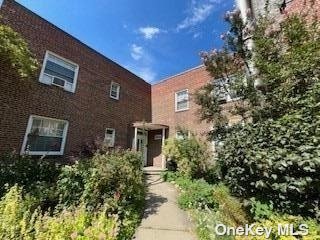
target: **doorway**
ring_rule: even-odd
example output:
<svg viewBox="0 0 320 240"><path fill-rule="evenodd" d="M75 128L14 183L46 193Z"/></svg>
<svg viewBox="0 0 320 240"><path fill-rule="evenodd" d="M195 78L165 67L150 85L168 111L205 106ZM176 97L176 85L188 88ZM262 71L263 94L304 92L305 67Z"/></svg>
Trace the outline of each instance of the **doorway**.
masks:
<svg viewBox="0 0 320 240"><path fill-rule="evenodd" d="M138 131L137 136L137 141L136 146L137 146L136 150L141 153L142 158L143 166L147 166L147 151L148 137L148 133L146 132Z"/></svg>

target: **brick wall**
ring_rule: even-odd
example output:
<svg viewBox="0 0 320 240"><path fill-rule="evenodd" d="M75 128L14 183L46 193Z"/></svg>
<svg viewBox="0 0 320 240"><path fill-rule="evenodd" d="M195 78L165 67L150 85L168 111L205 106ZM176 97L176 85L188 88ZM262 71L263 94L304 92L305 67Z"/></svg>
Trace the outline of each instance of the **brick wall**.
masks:
<svg viewBox="0 0 320 240"><path fill-rule="evenodd" d="M78 64L80 69L75 93L69 93L60 88L39 83L38 77L25 81L17 78L12 71L2 61L0 64L0 152L16 150L20 151L28 120L31 114L60 119L69 121L65 153L77 151L84 142L93 140L98 137L104 138L105 128L115 128L116 132L115 145L127 148L131 144L133 132L131 125L134 121L151 121L151 86L135 75L108 59L48 22L13 1L5 0L0 11L1 18L0 23L7 24L22 35L28 43L32 51L41 64L47 49ZM111 80L121 84L120 100L114 100L109 97L109 91Z"/></svg>
<svg viewBox="0 0 320 240"><path fill-rule="evenodd" d="M285 10L288 13L302 13L307 15L307 17L311 17L312 15L316 15L319 19L320 15L320 0L292 0L291 2L287 4L287 6Z"/></svg>
<svg viewBox="0 0 320 240"><path fill-rule="evenodd" d="M209 82L212 78L202 65L201 66L169 78L159 83L152 86L152 120L154 123L168 125L169 127L169 135L174 136L176 132L176 127L184 127L197 134L202 135L210 129L210 126L204 122L200 122L198 112L199 106L194 103L192 95L199 88ZM175 112L175 92L186 89L188 89L190 98L189 110L180 112Z"/></svg>

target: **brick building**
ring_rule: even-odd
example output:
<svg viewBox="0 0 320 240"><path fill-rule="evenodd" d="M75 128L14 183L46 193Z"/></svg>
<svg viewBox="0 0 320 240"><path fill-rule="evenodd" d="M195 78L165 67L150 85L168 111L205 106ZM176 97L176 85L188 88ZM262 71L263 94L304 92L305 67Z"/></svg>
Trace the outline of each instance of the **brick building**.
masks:
<svg viewBox="0 0 320 240"><path fill-rule="evenodd" d="M14 150L23 153L27 150L34 155L67 155L79 152L82 146L87 142L91 142L97 138L109 140L109 144L126 148L131 147L134 130L132 123L138 121L151 121L151 87L148 83L55 26L14 1L3 1L0 12L0 23L8 25L21 34L42 66L35 79L20 80L1 63L0 68L0 127L0 151L5 152Z"/></svg>
<svg viewBox="0 0 320 240"><path fill-rule="evenodd" d="M204 134L210 126L199 122L197 115L198 108L192 100L192 95L196 89L209 82L211 78L202 65L164 80L152 86L140 78L81 42L70 35L29 10L15 1L5 0L0 8L0 24L6 24L22 35L35 55L41 66L34 79L19 79L0 59L0 113L0 149L0 153L15 151L22 154L39 155L67 156L79 153L85 144L92 142L98 138L105 141L109 146L137 149L143 153L144 165L164 167L165 161L161 153L161 149L166 137L178 135L177 126L182 127L200 135Z"/></svg>
<svg viewBox="0 0 320 240"><path fill-rule="evenodd" d="M77 154L87 142L92 142L97 139L101 139L111 147L131 148L142 152L144 165L165 167L165 160L161 153L164 140L169 137L182 137L181 128L201 136L210 130L210 125L204 122L200 122L197 113L199 107L193 101L193 94L198 88L211 81L212 77L208 74L203 66L199 66L163 80L152 86L132 73L29 10L12 0L4 0L0 10L0 24L8 25L21 34L38 60L41 65L36 77L32 79L24 80L18 78L0 58L0 153L15 151L22 154L62 156ZM225 95L226 109L232 102L232 97ZM298 0L294 0L288 8L297 10L299 4L295 5ZM245 7L250 6L250 1L238 1ZM234 118L229 121L234 122L240 119Z"/></svg>

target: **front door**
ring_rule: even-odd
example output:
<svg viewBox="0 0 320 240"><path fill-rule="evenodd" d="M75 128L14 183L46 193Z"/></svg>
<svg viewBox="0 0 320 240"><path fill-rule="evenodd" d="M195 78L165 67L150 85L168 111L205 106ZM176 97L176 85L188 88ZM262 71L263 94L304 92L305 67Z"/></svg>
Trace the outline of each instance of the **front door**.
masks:
<svg viewBox="0 0 320 240"><path fill-rule="evenodd" d="M143 166L146 166L147 164L147 133L145 133L138 131L137 138L137 151L141 152L143 164Z"/></svg>

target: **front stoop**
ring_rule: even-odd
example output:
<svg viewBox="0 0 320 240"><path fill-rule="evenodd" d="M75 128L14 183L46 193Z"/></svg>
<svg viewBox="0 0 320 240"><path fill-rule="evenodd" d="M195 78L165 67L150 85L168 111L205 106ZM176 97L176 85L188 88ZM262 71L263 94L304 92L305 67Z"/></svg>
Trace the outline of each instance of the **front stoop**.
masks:
<svg viewBox="0 0 320 240"><path fill-rule="evenodd" d="M153 166L149 167L145 167L143 168L143 172L147 175L159 175L163 172L167 170L168 169L163 169L158 167L154 167Z"/></svg>

